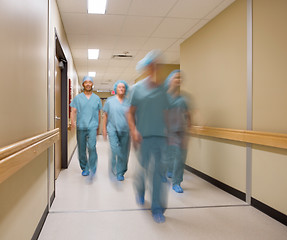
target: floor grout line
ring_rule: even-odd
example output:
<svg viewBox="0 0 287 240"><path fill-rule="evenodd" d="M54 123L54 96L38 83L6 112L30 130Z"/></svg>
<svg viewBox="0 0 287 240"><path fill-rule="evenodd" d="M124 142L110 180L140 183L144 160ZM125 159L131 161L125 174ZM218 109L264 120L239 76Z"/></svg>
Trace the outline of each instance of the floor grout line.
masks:
<svg viewBox="0 0 287 240"><path fill-rule="evenodd" d="M139 209L119 209L101 210L50 210L49 213L53 214L64 213L68 213L66 214L73 213L89 213L108 212L123 212L142 211L149 211L152 209L148 208L141 208ZM202 206L184 207L170 207L165 209L168 210L179 210L184 209L182 210L191 209L198 209L217 208L222 208L241 207L247 207L251 205L245 204L232 204L230 205L220 205L206 206Z"/></svg>

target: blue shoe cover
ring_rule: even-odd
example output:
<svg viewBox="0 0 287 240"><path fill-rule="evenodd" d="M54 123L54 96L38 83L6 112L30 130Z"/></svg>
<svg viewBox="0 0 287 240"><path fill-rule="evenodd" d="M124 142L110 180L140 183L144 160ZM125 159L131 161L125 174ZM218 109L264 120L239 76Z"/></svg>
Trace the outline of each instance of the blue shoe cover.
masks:
<svg viewBox="0 0 287 240"><path fill-rule="evenodd" d="M124 176L122 175L118 175L117 178L118 181L123 181L124 180Z"/></svg>
<svg viewBox="0 0 287 240"><path fill-rule="evenodd" d="M144 205L145 201L144 196L137 196L136 198L136 202L140 205Z"/></svg>
<svg viewBox="0 0 287 240"><path fill-rule="evenodd" d="M162 176L161 179L162 182L165 183L167 182L167 178L164 176Z"/></svg>
<svg viewBox="0 0 287 240"><path fill-rule="evenodd" d="M91 173L90 172L85 170L83 171L82 172L82 176L87 176Z"/></svg>
<svg viewBox="0 0 287 240"><path fill-rule="evenodd" d="M172 178L172 172L167 172L167 176L168 178Z"/></svg>
<svg viewBox="0 0 287 240"><path fill-rule="evenodd" d="M183 190L180 185L176 184L174 185L173 186L173 190L178 193L183 193Z"/></svg>
<svg viewBox="0 0 287 240"><path fill-rule="evenodd" d="M154 221L158 223L164 223L165 221L165 217L162 212L156 212L152 214L153 216Z"/></svg>
<svg viewBox="0 0 287 240"><path fill-rule="evenodd" d="M95 177L95 173L91 173L86 179L87 184L92 184Z"/></svg>

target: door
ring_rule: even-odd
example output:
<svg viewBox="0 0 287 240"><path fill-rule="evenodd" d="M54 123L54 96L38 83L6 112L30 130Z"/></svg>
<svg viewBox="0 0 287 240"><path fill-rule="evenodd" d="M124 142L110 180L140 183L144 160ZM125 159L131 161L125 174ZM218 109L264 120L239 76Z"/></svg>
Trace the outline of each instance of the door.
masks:
<svg viewBox="0 0 287 240"><path fill-rule="evenodd" d="M56 56L55 59L55 128L59 128L60 130L60 138L55 144L55 178L56 180L61 170L61 70L59 66L59 62Z"/></svg>

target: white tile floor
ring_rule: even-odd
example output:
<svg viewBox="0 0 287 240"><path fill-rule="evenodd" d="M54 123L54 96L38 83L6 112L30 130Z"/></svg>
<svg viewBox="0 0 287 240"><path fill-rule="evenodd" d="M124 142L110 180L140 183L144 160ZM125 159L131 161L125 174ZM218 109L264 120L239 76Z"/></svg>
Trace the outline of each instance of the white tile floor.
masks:
<svg viewBox="0 0 287 240"><path fill-rule="evenodd" d="M115 240L132 240L175 239L182 240L187 239L214 240L218 239L222 240L226 239L231 240L237 239L283 240L287 239L287 227L269 217L238 199L217 188L187 171L184 174L184 180L182 186L185 192L179 195L170 189L168 196L168 208L165 214L166 222L159 225L153 221L149 208L149 199L147 195L145 204L142 208L136 204L133 188L133 176L136 160L133 152L131 152L128 171L124 182L117 182L110 178L108 172L108 165L109 145L99 135L97 147L99 158L97 174L93 184L86 184L85 178L81 176L76 151L68 169L62 171L56 182L56 197L38 240L87 240L92 239Z"/></svg>

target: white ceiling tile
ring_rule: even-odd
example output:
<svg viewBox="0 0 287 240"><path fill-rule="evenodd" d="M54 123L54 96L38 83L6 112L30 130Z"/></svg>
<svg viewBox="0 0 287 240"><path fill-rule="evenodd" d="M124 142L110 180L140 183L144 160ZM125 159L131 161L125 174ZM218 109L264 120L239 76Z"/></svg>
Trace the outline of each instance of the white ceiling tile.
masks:
<svg viewBox="0 0 287 240"><path fill-rule="evenodd" d="M213 19L215 17L226 8L236 0L227 0L225 1L224 1L209 13L205 18L211 20L209 19Z"/></svg>
<svg viewBox="0 0 287 240"><path fill-rule="evenodd" d="M125 68L130 64L132 60L130 59L111 59L109 63L111 66L115 66L123 68Z"/></svg>
<svg viewBox="0 0 287 240"><path fill-rule="evenodd" d="M107 50L103 49L103 51L101 48L99 55L99 60L109 60L111 59L113 54L113 50Z"/></svg>
<svg viewBox="0 0 287 240"><path fill-rule="evenodd" d="M127 52L138 50L143 46L146 41L146 38L142 37L119 37L116 44L115 45L115 51L129 51Z"/></svg>
<svg viewBox="0 0 287 240"><path fill-rule="evenodd" d="M88 57L87 49L85 48L80 49L76 48L74 48L73 51L73 58L77 58L78 59L82 58L83 59Z"/></svg>
<svg viewBox="0 0 287 240"><path fill-rule="evenodd" d="M166 16L166 15L177 1L178 0L133 0L130 8L128 14L130 15L149 16Z"/></svg>
<svg viewBox="0 0 287 240"><path fill-rule="evenodd" d="M118 37L115 35L106 35L100 34L102 35L97 35L95 32L94 34L90 34L88 39L87 40L88 44L87 44L89 49L90 48L100 49L100 52L102 49L106 50L110 50L114 49L116 42Z"/></svg>
<svg viewBox="0 0 287 240"><path fill-rule="evenodd" d="M150 36L152 32L156 29L162 20L162 18L155 17L151 17L131 16L127 16L126 20L122 29L121 34L123 36L142 36L142 37L146 36Z"/></svg>
<svg viewBox="0 0 287 240"><path fill-rule="evenodd" d="M172 38L149 38L148 40L142 48L143 49L149 51L153 49L158 49L162 51L166 50L168 48L174 44L177 40L178 39Z"/></svg>
<svg viewBox="0 0 287 240"><path fill-rule="evenodd" d="M183 35L193 26L198 22L198 20L192 19L186 19L170 18L166 18L159 26L156 30L152 35L152 37L156 37L175 38L179 38Z"/></svg>
<svg viewBox="0 0 287 240"><path fill-rule="evenodd" d="M204 18L208 13L219 5L222 1L223 0L179 0L178 2L168 15L170 17L190 18L194 18L199 19Z"/></svg>
<svg viewBox="0 0 287 240"><path fill-rule="evenodd" d="M93 34L94 35L98 35L105 34L114 35L119 34L119 33L121 29L125 18L124 16L114 15L105 15L93 14L89 14L88 17L88 32Z"/></svg>
<svg viewBox="0 0 287 240"><path fill-rule="evenodd" d="M88 35L84 34L83 35L79 34L67 34L68 41L71 48L73 49L76 48L74 49L80 48L78 49L82 48L86 48L87 50L88 44Z"/></svg>
<svg viewBox="0 0 287 240"><path fill-rule="evenodd" d="M114 82L119 79L123 79L133 84L135 79L141 74L136 71L136 63L140 60L152 49L161 49L164 53L164 62L168 64L179 64L180 45L184 40L204 26L209 20L215 16L235 0L108 0L106 15L88 15L86 10L87 0L57 0L61 16L73 57L80 83L84 75L87 75L88 71L97 71L96 82L100 88L111 87L110 81ZM87 60L87 48L100 48L99 60ZM121 54L127 51L134 57L131 59L112 59L112 54ZM107 83L105 86L99 83Z"/></svg>
<svg viewBox="0 0 287 240"><path fill-rule="evenodd" d="M65 30L67 34L88 34L88 17L86 14L68 13L63 13L61 14L64 24Z"/></svg>
<svg viewBox="0 0 287 240"><path fill-rule="evenodd" d="M117 14L124 15L128 13L129 6L131 2L131 0L108 0L107 3L106 15L107 14Z"/></svg>
<svg viewBox="0 0 287 240"><path fill-rule="evenodd" d="M71 0L57 0L58 6L60 10L63 14L65 12L78 13L87 13L87 1Z"/></svg>

